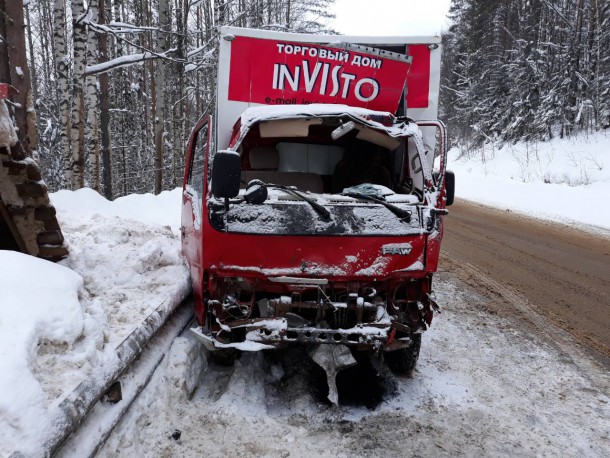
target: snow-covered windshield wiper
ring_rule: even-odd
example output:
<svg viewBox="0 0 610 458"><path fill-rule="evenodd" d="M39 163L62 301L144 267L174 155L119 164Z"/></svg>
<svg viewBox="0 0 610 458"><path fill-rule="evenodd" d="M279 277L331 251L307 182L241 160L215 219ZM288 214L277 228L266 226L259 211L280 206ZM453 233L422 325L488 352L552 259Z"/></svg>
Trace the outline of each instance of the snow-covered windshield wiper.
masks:
<svg viewBox="0 0 610 458"><path fill-rule="evenodd" d="M289 194L293 195L306 202L320 215L325 218L330 218L330 211L318 203L313 199L304 194L303 191L299 190L294 186L281 185L270 183L266 183L258 179L254 179L247 183L246 191L243 196L238 202L247 202L253 204L259 205L264 203L268 196L266 187L271 187L279 189Z"/></svg>
<svg viewBox="0 0 610 458"><path fill-rule="evenodd" d="M341 195L363 200L377 203L385 207L397 216L402 221L409 223L411 219L411 211L405 210L384 200L383 198L377 197L362 193L354 191L342 192Z"/></svg>
<svg viewBox="0 0 610 458"><path fill-rule="evenodd" d="M308 203L319 215L325 218L330 218L330 211L321 205L311 198L306 195L301 191L292 186L281 185L269 183L264 183L269 187L273 187L285 191L285 192L296 196L302 200Z"/></svg>

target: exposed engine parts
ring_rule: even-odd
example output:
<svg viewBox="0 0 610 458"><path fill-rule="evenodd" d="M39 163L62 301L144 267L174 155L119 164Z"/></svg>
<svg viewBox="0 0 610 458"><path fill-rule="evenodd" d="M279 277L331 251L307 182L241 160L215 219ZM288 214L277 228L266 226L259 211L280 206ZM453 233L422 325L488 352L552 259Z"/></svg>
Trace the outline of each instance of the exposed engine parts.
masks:
<svg viewBox="0 0 610 458"><path fill-rule="evenodd" d="M293 282L286 280L269 282L241 277L227 277L214 280L210 290L219 298L207 300L207 318L210 336L221 342L229 345L238 342L250 341L276 346L293 342L312 344L338 344L356 346L360 349L372 348L378 350L385 346L385 351L393 351L408 346L411 340L410 336L425 330L431 321L434 310L439 310L429 286L429 278L414 279L407 281L389 281L366 284L359 282L327 282L322 279L313 279L308 283L303 279ZM258 289L266 293L257 293ZM277 291L274 295L270 290Z"/></svg>

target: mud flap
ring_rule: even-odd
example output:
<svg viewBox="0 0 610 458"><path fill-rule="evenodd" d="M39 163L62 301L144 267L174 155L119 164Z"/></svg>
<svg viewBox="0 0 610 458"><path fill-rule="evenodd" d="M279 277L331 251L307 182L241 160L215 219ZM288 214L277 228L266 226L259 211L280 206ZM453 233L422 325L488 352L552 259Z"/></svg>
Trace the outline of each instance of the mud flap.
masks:
<svg viewBox="0 0 610 458"><path fill-rule="evenodd" d="M357 364L348 347L344 345L320 345L309 352L311 359L325 370L327 376L327 380L329 391L328 398L333 404L338 405L338 392L336 384L336 376L339 371Z"/></svg>

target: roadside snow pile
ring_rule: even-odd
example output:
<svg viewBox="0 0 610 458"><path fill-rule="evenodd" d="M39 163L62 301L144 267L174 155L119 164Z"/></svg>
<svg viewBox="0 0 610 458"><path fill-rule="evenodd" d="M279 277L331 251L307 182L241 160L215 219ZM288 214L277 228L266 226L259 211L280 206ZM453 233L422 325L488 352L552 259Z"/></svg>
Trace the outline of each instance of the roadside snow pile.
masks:
<svg viewBox="0 0 610 458"><path fill-rule="evenodd" d="M64 224L64 217L70 220L78 219L90 220L96 216L110 217L114 216L153 225L170 226L175 233L179 235L181 199L181 189L177 188L171 191L165 191L156 196L152 194L134 194L119 198L113 201L109 201L90 188L84 188L77 191L61 190L51 195L51 200Z"/></svg>
<svg viewBox="0 0 610 458"><path fill-rule="evenodd" d="M456 173L456 196L464 199L525 213L535 217L610 229L610 173L610 129L596 133L565 139L556 138L548 142L520 143L513 145L504 145L501 150L488 145L478 151L464 151L456 147L450 151L448 168Z"/></svg>
<svg viewBox="0 0 610 458"><path fill-rule="evenodd" d="M52 195L51 199L56 208L71 255L62 263L82 275L91 303L101 310L108 326L104 331L104 339L115 346L123 340L147 314L159 305L171 291L183 288L189 276L181 257L179 232L180 218L180 189L154 196L150 194L129 196L110 202L92 190L85 188L74 192L60 191Z"/></svg>
<svg viewBox="0 0 610 458"><path fill-rule="evenodd" d="M7 456L16 449L31 456L41 456L44 432L49 430L50 419L62 399L87 377L94 377L118 363L115 349L148 315L169 297L176 298L185 297L190 289L188 272L180 255L180 189L158 195L134 195L111 202L88 188L74 192L62 191L51 195L70 253L69 257L57 264L12 252L0 251L0 398L0 456Z"/></svg>
<svg viewBox="0 0 610 458"><path fill-rule="evenodd" d="M85 319L78 296L82 289L82 278L70 269L53 263L12 251L0 251L0 334L0 431L3 439L0 443L0 456L7 456L12 450L4 448L11 438L32 429L34 425L44 428L44 414L47 401L43 388L34 375L34 368L39 364L38 357L49 347L72 349L85 328ZM71 368L63 367L67 372Z"/></svg>

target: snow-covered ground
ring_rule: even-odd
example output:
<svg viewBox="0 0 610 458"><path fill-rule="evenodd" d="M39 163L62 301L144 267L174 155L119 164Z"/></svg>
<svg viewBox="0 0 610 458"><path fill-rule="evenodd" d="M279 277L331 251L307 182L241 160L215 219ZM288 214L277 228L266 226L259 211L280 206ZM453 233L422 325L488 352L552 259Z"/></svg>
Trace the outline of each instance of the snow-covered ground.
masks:
<svg viewBox="0 0 610 458"><path fill-rule="evenodd" d="M150 404L150 414L136 413L119 430L104 452L106 456L144 454L151 444L169 454L265 454L282 456L296 449L321 455L339 455L340 446L358 455L375 454L375 448L387 435L405 434L404 450L387 450L391 454L501 454L533 455L538 449L549 455L602 455L608 448L608 397L585 374L547 343L521 333L510 323L498 322L475 307L477 298L464 296L449 280L440 289L450 303L461 304L464 314L451 307L425 338L420 365L414 379L386 379L397 390L373 412L357 406L334 411L295 387L299 377L286 377L283 367L258 355L245 355L231 372L211 367L192 403L178 403L155 381L145 398ZM40 438L60 400L86 376L94 376L101 367L116 363L114 349L152 309L168 296L185 292L189 278L180 256L180 189L155 195L128 196L110 203L88 188L76 192L60 191L52 196L71 255L59 265L11 252L0 252L0 457L17 449L37 457L41 450ZM610 131L575 139L484 150L468 154L457 149L451 152L449 167L456 172L458 197L540 217L610 230ZM437 439L410 445L407 440L422 432ZM167 441L173 428L183 430L184 439ZM213 435L218 448L212 450L205 439ZM461 440L447 445L456 434ZM136 438L147 438L140 446Z"/></svg>
<svg viewBox="0 0 610 458"><path fill-rule="evenodd" d="M171 295L185 295L189 287L188 274L181 258L179 233L180 215L180 189L158 195L129 196L110 202L90 189L83 189L75 192L61 191L51 196L70 251L69 257L57 264L9 251L0 251L0 437L0 456L8 456L15 448L36 457L41 454L41 440L60 400L85 378L118 363L114 349L148 314Z"/></svg>
<svg viewBox="0 0 610 458"><path fill-rule="evenodd" d="M282 360L271 354L243 354L232 369L211 364L199 380L200 386L192 398L173 380L184 379L184 367L173 364L171 358L162 364L149 385L99 454L104 457L159 456L201 457L242 456L296 457L411 456L569 456L604 457L610 448L610 378L605 370L569 345L565 347L528 329L523 320L503 317L497 313L498 301L494 291L489 298L474 295L465 285L442 276L435 288L444 311L424 335L418 367L411 378L395 377L381 365L379 377L355 373L342 384L371 394L367 402L356 396L339 407L329 406L312 373L316 367L301 353L287 353ZM188 347L182 337L178 342L181 351ZM367 408L366 403L375 403L381 401L375 408Z"/></svg>
<svg viewBox="0 0 610 458"><path fill-rule="evenodd" d="M549 142L519 143L512 145L505 145L500 149L488 145L474 152L455 147L450 153L448 168L456 173L456 194L459 198L515 211L539 218L574 224L594 230L598 228L610 229L610 128L593 134L583 134L564 140L557 138Z"/></svg>

